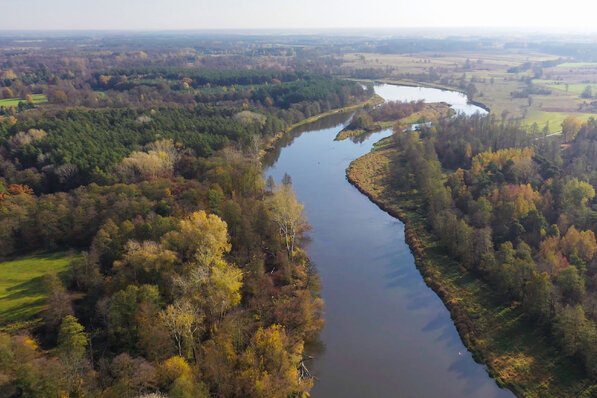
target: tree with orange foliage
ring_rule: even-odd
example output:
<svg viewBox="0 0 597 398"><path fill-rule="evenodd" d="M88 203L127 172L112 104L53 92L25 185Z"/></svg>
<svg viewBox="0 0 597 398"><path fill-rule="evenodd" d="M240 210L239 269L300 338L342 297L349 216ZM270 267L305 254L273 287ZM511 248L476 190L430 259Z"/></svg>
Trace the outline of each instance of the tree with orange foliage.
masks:
<svg viewBox="0 0 597 398"><path fill-rule="evenodd" d="M18 184L10 184L7 190L11 195L18 195L22 194L29 195L33 195L34 193L33 189L26 185Z"/></svg>

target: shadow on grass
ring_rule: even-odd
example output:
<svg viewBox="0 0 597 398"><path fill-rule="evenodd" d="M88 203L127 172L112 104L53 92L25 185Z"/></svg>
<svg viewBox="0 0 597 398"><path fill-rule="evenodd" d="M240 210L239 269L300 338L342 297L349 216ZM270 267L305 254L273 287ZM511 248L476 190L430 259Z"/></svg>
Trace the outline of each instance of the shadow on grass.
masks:
<svg viewBox="0 0 597 398"><path fill-rule="evenodd" d="M37 296L44 290L43 285L43 277L39 276L12 286L6 289L7 294L0 298L0 318L7 320L22 320L31 317L37 313L38 308L45 304L45 298L39 298L23 302L16 305L11 305L12 302L16 302Z"/></svg>

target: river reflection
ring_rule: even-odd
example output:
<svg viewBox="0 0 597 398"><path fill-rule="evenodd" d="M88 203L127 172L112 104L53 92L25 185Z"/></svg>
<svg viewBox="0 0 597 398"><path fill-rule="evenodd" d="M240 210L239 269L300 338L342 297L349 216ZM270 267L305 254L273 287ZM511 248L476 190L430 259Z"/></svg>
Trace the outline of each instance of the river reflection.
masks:
<svg viewBox="0 0 597 398"><path fill-rule="evenodd" d="M290 174L299 199L305 204L306 215L313 228L306 247L321 277L326 323L320 337L322 346L310 352L317 358L310 363L317 378L312 393L314 397L511 397L513 393L501 389L490 379L482 365L476 363L461 342L447 310L436 294L426 286L414 263L414 258L405 242L403 224L378 208L346 180L345 171L351 161L368 152L376 141L392 133L388 129L364 138L362 142L334 141L336 135L348 121L350 113L320 120L317 126L303 126L302 130L293 132L269 157L265 173L280 181L285 172ZM386 99L400 99L386 95Z"/></svg>

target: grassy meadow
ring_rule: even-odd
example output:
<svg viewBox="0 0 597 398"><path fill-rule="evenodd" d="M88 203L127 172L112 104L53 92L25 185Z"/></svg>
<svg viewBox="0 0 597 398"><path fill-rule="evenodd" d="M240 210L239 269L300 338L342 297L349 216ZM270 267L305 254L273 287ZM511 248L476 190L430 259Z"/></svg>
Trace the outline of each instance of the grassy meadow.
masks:
<svg viewBox="0 0 597 398"><path fill-rule="evenodd" d="M25 102L26 100L22 98L10 98L8 99L0 99L0 106L14 107L18 106L19 102ZM43 94L32 94L34 104L44 103L47 102L47 97Z"/></svg>
<svg viewBox="0 0 597 398"><path fill-rule="evenodd" d="M554 112L532 111L527 114L524 120L524 124L527 126L530 126L534 123L538 123L537 124L541 130L549 121L549 129L550 133L558 132L562 130L561 125L565 118L571 114L571 113L559 112ZM578 118L578 120L583 122L587 120L591 117L596 117L596 114L586 113L572 113L574 115Z"/></svg>
<svg viewBox="0 0 597 398"><path fill-rule="evenodd" d="M59 274L67 270L70 262L78 256L67 252L57 252L59 253L33 255L2 262L0 262L0 325L10 322L28 320L37 315L43 308L46 297L42 284L42 276L51 270Z"/></svg>

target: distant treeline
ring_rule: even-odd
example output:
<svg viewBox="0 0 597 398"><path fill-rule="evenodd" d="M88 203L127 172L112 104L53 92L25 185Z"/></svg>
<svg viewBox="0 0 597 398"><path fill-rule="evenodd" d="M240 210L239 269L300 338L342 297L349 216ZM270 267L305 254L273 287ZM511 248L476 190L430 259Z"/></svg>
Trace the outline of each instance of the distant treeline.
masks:
<svg viewBox="0 0 597 398"><path fill-rule="evenodd" d="M127 75L115 75L104 80L110 85L114 78L129 85L135 73L152 71L152 76L175 76L186 85L199 75L210 86L205 93L178 92L167 87L155 87L139 82L136 87L124 91L108 90L104 93L103 104L117 107L104 110L93 110L77 108L42 114L27 118L0 121L0 177L4 177L9 184L24 184L34 189L36 193L68 189L93 182L101 184L114 182L110 175L113 168L129 154L156 140L170 139L201 157L206 157L230 144L245 148L251 144L254 137L260 139L284 130L288 126L311 116L364 101L372 95L372 90L354 82L317 75L306 75L290 72L256 71L215 71L201 72L195 69L157 68L135 68L126 70ZM66 92L60 90L60 101L49 99L60 107L85 95L85 91L71 88ZM225 82L236 84L254 82L255 86L236 89L220 85Z"/></svg>
<svg viewBox="0 0 597 398"><path fill-rule="evenodd" d="M289 71L257 70L231 70L199 69L172 67L134 67L132 68L116 68L95 73L94 76L94 88L128 89L135 83L131 82L135 79L159 79L180 80L184 78L189 79L189 85L194 88L208 84L220 86L241 85L260 85L274 81L285 82L311 78L311 76L305 73ZM102 76L108 76L109 78L106 82L102 82Z"/></svg>
<svg viewBox="0 0 597 398"><path fill-rule="evenodd" d="M528 41L530 42L512 42L504 44L506 49L521 49L529 50L566 57L572 57L578 60L589 61L597 60L597 44L588 42L576 42L572 41L550 42L547 41L537 42Z"/></svg>

